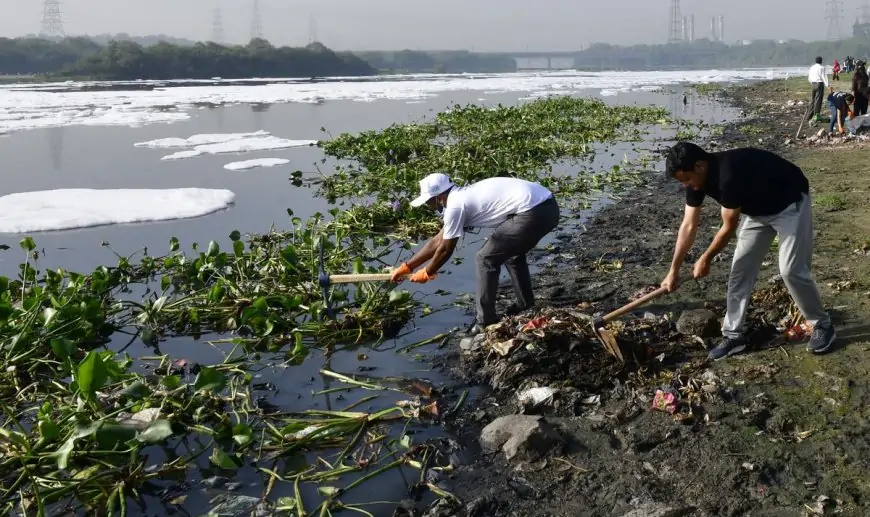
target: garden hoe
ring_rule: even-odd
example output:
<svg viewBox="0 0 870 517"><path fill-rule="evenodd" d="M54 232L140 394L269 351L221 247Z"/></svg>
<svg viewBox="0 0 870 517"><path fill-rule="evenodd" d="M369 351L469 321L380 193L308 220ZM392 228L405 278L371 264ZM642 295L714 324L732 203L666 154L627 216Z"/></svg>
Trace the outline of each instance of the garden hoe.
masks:
<svg viewBox="0 0 870 517"><path fill-rule="evenodd" d="M656 290L622 307L594 320L592 324L594 333L607 351L621 362L625 362L625 355L623 351L612 332L604 328L605 324L667 293L667 288L661 287Z"/></svg>
<svg viewBox="0 0 870 517"><path fill-rule="evenodd" d="M338 275L330 275L325 271L323 246L321 241L319 252L319 273L318 282L321 288L328 317L332 320L334 316L329 297L329 287L334 284L339 284L369 282L389 282L391 278L391 273L340 274Z"/></svg>

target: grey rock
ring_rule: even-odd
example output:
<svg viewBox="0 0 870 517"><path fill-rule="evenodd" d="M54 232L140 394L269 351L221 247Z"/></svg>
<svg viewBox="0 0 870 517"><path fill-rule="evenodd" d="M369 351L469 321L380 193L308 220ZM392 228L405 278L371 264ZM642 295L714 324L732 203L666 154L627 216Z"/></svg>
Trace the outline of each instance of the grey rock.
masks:
<svg viewBox="0 0 870 517"><path fill-rule="evenodd" d="M717 316L712 311L705 309L685 310L680 316L676 324L677 330L684 335L697 336L703 338L715 337L719 332L719 321Z"/></svg>
<svg viewBox="0 0 870 517"><path fill-rule="evenodd" d="M648 503L642 505L637 508L626 513L621 517L682 517L687 516L694 512L696 508L690 507L684 507L676 508L662 504L654 503Z"/></svg>
<svg viewBox="0 0 870 517"><path fill-rule="evenodd" d="M502 450L508 460L515 459L526 461L536 461L552 450L560 447L563 441L558 432L540 416L530 415L509 415L497 418L483 429L480 438L480 443L484 450L491 452Z"/></svg>

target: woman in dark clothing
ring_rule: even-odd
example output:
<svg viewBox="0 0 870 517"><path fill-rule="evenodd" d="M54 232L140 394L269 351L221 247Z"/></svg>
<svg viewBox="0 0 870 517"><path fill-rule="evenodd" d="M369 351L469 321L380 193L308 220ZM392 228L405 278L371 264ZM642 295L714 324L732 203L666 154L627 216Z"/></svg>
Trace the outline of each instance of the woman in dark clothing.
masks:
<svg viewBox="0 0 870 517"><path fill-rule="evenodd" d="M866 115L868 111L868 88L870 80L863 61L859 61L853 76L852 89L855 98L854 107L854 113L856 116L861 115Z"/></svg>

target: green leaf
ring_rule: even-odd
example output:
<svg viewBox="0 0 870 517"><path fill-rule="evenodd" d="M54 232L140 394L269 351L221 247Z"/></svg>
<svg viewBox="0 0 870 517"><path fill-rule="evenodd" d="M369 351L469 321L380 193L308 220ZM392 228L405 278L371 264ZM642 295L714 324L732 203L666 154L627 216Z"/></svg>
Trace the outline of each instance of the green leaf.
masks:
<svg viewBox="0 0 870 517"><path fill-rule="evenodd" d="M121 396L129 398L133 400L142 400L152 393L150 389L144 382L138 380L123 389L120 393Z"/></svg>
<svg viewBox="0 0 870 517"><path fill-rule="evenodd" d="M234 230L229 234L229 238L233 241L235 242L240 240L241 236L240 232L238 230Z"/></svg>
<svg viewBox="0 0 870 517"><path fill-rule="evenodd" d="M169 389L175 389L181 386L182 382L180 376L176 375L169 375L161 378L161 384Z"/></svg>
<svg viewBox="0 0 870 517"><path fill-rule="evenodd" d="M55 308L48 307L43 310L43 316L44 324L43 322L44 327L49 327L55 318L58 312Z"/></svg>
<svg viewBox="0 0 870 517"><path fill-rule="evenodd" d="M172 237L169 242L170 242L169 252L175 252L180 248L180 244L178 239L176 237Z"/></svg>
<svg viewBox="0 0 870 517"><path fill-rule="evenodd" d="M194 384L194 389L197 391L203 390L211 392L220 392L226 387L227 381L226 375L222 372L211 367L204 367L198 374Z"/></svg>
<svg viewBox="0 0 870 517"><path fill-rule="evenodd" d="M233 439L237 444L241 446L245 446L249 444L253 441L253 431L249 425L245 424L238 424L234 426L232 431L233 435Z"/></svg>
<svg viewBox="0 0 870 517"><path fill-rule="evenodd" d="M36 248L36 244L32 238L28 236L23 239L19 242L20 247L24 250L28 252L32 251Z"/></svg>
<svg viewBox="0 0 870 517"><path fill-rule="evenodd" d="M65 360L71 356L76 350L76 345L69 339L63 337L51 340L50 345L55 355L61 360Z"/></svg>
<svg viewBox="0 0 870 517"><path fill-rule="evenodd" d="M340 489L336 487L330 486L322 486L318 488L318 493L322 496L327 497L331 497L339 493Z"/></svg>
<svg viewBox="0 0 870 517"><path fill-rule="evenodd" d="M171 424L168 420L160 419L154 421L144 430L139 433L136 437L140 442L148 444L155 444L163 442L173 434Z"/></svg>
<svg viewBox="0 0 870 517"><path fill-rule="evenodd" d="M220 468L230 470L238 468L241 464L234 456L236 455L230 455L223 451L220 447L215 445L212 451L210 458L211 463Z"/></svg>
<svg viewBox="0 0 870 517"><path fill-rule="evenodd" d="M131 440L136 436L136 431L131 427L119 424L109 423L103 423L95 433L95 437L98 443L99 450L114 450L122 446Z"/></svg>
<svg viewBox="0 0 870 517"><path fill-rule="evenodd" d="M365 272L365 267L363 262L361 258L356 258L353 263L352 270L354 274L361 274Z"/></svg>
<svg viewBox="0 0 870 517"><path fill-rule="evenodd" d="M80 392L88 399L93 400L97 391L103 387L108 377L107 370L100 354L95 351L90 351L85 358L79 365L77 375L77 380Z"/></svg>
<svg viewBox="0 0 870 517"><path fill-rule="evenodd" d="M233 242L233 250L234 254L238 257L241 257L244 253L245 246L243 242L238 240Z"/></svg>
<svg viewBox="0 0 870 517"><path fill-rule="evenodd" d="M220 248L217 242L212 240L209 244L206 255L210 257L214 257L220 253Z"/></svg>
<svg viewBox="0 0 870 517"><path fill-rule="evenodd" d="M50 442L57 440L60 436L60 430L58 426L54 421L48 419L39 421L38 426L39 431L42 438Z"/></svg>

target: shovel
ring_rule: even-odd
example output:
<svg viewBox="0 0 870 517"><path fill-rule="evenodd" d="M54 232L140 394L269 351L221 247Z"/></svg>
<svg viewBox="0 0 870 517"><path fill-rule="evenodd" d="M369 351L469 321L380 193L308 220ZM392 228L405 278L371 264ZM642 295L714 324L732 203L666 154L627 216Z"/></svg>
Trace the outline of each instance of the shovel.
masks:
<svg viewBox="0 0 870 517"><path fill-rule="evenodd" d="M593 321L592 326L596 336L607 351L621 362L625 362L625 356L614 335L608 330L604 328L605 324L669 292L666 287L661 287L656 290L609 313Z"/></svg>

